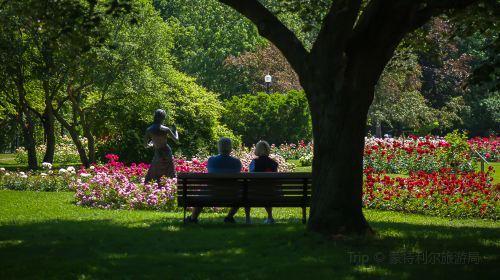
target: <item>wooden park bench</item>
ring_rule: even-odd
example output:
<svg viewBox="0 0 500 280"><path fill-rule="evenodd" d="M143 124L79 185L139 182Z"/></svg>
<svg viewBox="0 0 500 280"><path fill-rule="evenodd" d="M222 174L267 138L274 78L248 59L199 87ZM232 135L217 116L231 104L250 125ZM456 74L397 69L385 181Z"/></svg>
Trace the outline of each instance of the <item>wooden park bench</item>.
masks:
<svg viewBox="0 0 500 280"><path fill-rule="evenodd" d="M177 184L178 188L177 192L178 206L184 208L184 223L186 220L186 207L298 207L302 208L302 222L306 224L306 207L310 206L312 179L311 173L248 173L226 174L190 173L177 173Z"/></svg>

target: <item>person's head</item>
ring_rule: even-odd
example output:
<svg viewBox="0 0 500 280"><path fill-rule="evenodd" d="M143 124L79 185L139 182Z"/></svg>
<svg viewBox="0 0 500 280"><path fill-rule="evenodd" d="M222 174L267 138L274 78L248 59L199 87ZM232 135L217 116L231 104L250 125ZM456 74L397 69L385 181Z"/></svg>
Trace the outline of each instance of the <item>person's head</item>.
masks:
<svg viewBox="0 0 500 280"><path fill-rule="evenodd" d="M261 140L256 144L255 149L255 151L254 152L256 156L269 156L271 149L269 143L263 140Z"/></svg>
<svg viewBox="0 0 500 280"><path fill-rule="evenodd" d="M157 109L154 114L154 123L157 124L163 124L163 123L165 120L167 115L165 111L162 109Z"/></svg>
<svg viewBox="0 0 500 280"><path fill-rule="evenodd" d="M232 149L232 143L230 139L231 138L223 137L219 139L218 146L219 154L224 155L228 155L231 153Z"/></svg>

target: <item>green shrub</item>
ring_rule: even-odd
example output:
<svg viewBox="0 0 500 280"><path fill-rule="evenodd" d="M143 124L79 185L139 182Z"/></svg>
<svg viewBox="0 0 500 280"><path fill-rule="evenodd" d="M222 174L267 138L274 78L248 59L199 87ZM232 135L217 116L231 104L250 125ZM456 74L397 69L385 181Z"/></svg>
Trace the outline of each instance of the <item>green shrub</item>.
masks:
<svg viewBox="0 0 500 280"><path fill-rule="evenodd" d="M226 100L224 104L225 110L222 116L222 122L225 124L237 134L241 135L245 145L250 146L260 140L264 140L276 144L288 142L298 142L299 140L311 138L312 132L310 117L307 100L303 91L291 91L283 94L279 93L268 94L263 93L235 96L230 99Z"/></svg>
<svg viewBox="0 0 500 280"><path fill-rule="evenodd" d="M299 158L299 163L300 161L301 166L311 166L313 161L313 154L311 153L309 154L303 155L303 156Z"/></svg>
<svg viewBox="0 0 500 280"><path fill-rule="evenodd" d="M23 191L70 191L69 185L72 177L68 176L53 175L44 173L35 175L27 173L28 174L22 173L12 173L0 174L0 189L5 189Z"/></svg>
<svg viewBox="0 0 500 280"><path fill-rule="evenodd" d="M450 145L448 149L444 149L437 155L444 160L444 162L448 163L451 168L455 170L466 171L473 171L475 166L472 166L470 158L470 147L467 141L467 133L461 133L457 130L454 131L445 135L445 139L449 145Z"/></svg>

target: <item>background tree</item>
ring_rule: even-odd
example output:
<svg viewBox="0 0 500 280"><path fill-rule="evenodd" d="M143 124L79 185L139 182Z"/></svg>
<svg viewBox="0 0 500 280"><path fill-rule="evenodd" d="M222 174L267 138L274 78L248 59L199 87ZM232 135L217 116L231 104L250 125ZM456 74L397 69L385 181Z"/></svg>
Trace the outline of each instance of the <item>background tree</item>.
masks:
<svg viewBox="0 0 500 280"><path fill-rule="evenodd" d="M55 145L55 117L54 112L62 107L53 104L61 89L68 78L70 68L83 55L87 52L92 42L88 40L93 37L96 42L100 35L96 32L100 17L96 9L97 1L68 0L64 1L50 1L9 1L2 3L2 14L5 37L17 40L13 47L9 47L9 42L5 41L2 47L4 52L3 61L7 66L5 73L15 73L7 68L17 64L17 77L23 76L23 78L15 78L18 82L18 89L26 92L25 96L29 96L24 104L29 113L25 113L27 122L33 122L33 117L38 117L43 126L46 149L43 161L49 162L53 161ZM25 132L24 136L31 163L35 158L32 151L36 143L30 133ZM35 122L28 126L35 128ZM37 167L30 163L31 168Z"/></svg>
<svg viewBox="0 0 500 280"><path fill-rule="evenodd" d="M264 80L264 76L268 74L272 75L272 82L269 87L270 92L287 92L291 90L302 90L297 75L286 59L278 49L274 45L270 44L268 46L260 48L254 52L247 52L243 53L238 56L229 55L224 62L226 68L230 71L236 72L242 86L237 88L242 90L241 92L235 91L231 93L234 95L245 93L250 93L263 92L267 90Z"/></svg>
<svg viewBox="0 0 500 280"><path fill-rule="evenodd" d="M28 31L24 30L24 25L23 18L18 16L20 8L14 3L2 3L2 8L0 12L0 70L2 81L2 97L3 108L12 108L11 112L15 114L15 120L21 128L23 136L24 144L28 152L28 165L30 169L37 169L38 165L36 157L35 124L35 117L30 107L29 101L30 97L34 93L29 91L30 80L33 69L33 64L30 59L33 49L30 44Z"/></svg>
<svg viewBox="0 0 500 280"><path fill-rule="evenodd" d="M461 124L461 114L465 108L464 96L468 94L467 81L472 71L472 55L461 49L454 38L450 38L453 33L453 27L448 19L443 16L432 20L428 26L428 41L430 45L428 52L420 52L420 63L422 66L422 93L429 102L431 107L439 111L439 129L441 133L445 132L458 125Z"/></svg>
<svg viewBox="0 0 500 280"><path fill-rule="evenodd" d="M217 92L228 98L233 94L234 89L238 89L241 76L224 68L224 60L231 55L237 55L246 51L254 51L260 46L264 45L265 41L259 36L255 27L246 19L238 13L215 0L195 0L187 2L183 0L155 0L154 4L160 12L162 17L172 26L177 26L177 31L175 35L175 46L172 51L175 58L175 67L181 71L196 78L199 83L211 91ZM238 92L246 92L246 89L239 89Z"/></svg>
<svg viewBox="0 0 500 280"><path fill-rule="evenodd" d="M9 2L2 6L3 21L0 45L2 49L1 58L2 95L0 108L23 125L31 168L36 168L36 126L42 122L48 144L55 138L55 118L71 137L79 153L81 162L86 166L96 160L96 142L100 139L109 139L100 147L108 147L108 152L120 152L127 161L150 160L148 153L142 149L142 135L155 109L161 107L169 110L171 122L177 122L179 131L184 135L180 146L175 148L187 156L195 154L199 149L208 150L206 143L214 143L216 138L223 135L235 138L231 131L219 123L219 119L223 109L215 94L196 84L195 80L174 69L174 57L170 53L174 45L174 34L181 32L178 25L165 23L149 1L135 1L131 3L111 1L82 1L78 0Z"/></svg>
<svg viewBox="0 0 500 280"><path fill-rule="evenodd" d="M375 88L374 99L369 111L368 117L369 123L374 128L372 132L375 132L377 137L382 137L382 125L384 125L392 130L391 134L398 135L404 130L410 130L419 133L428 133L437 126L436 110L429 106L428 101L421 95L421 78L422 74L417 55L410 49L401 49L396 51L393 57L386 66Z"/></svg>

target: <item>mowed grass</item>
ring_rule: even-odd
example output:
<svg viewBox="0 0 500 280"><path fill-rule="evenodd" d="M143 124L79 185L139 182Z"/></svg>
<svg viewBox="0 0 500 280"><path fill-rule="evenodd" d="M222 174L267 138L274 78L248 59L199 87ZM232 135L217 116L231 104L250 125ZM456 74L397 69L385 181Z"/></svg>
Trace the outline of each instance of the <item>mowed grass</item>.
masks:
<svg viewBox="0 0 500 280"><path fill-rule="evenodd" d="M497 163L491 163L485 164L485 170L487 170L489 166L491 166L493 167L495 172L493 174L493 182L496 183L500 184L500 162L495 162ZM476 169L479 171L480 171L480 164Z"/></svg>
<svg viewBox="0 0 500 280"><path fill-rule="evenodd" d="M15 160L15 155L13 154L0 154L0 167L2 167L8 169L22 168L26 165L20 164L18 164Z"/></svg>
<svg viewBox="0 0 500 280"><path fill-rule="evenodd" d="M0 154L0 168L4 168L11 171L28 171L29 169L27 164L21 164L15 161L15 154ZM59 163L55 163L54 165L53 163L53 169L65 168L69 166L79 167L82 163L67 163L63 164ZM38 167L41 168L41 166Z"/></svg>
<svg viewBox="0 0 500 280"><path fill-rule="evenodd" d="M14 154L1 154L0 152L0 161L15 161L15 158Z"/></svg>
<svg viewBox="0 0 500 280"><path fill-rule="evenodd" d="M213 214L203 213L199 225L182 225L182 213L171 213L148 211L126 211L89 209L73 205L73 193L49 193L0 191L0 279L44 278L101 279L115 278L122 279L151 278L174 279L444 279L492 279L499 274L500 226L499 222L478 220L450 220L432 217L370 210L365 211L365 215L377 233L375 237L330 240L306 231L300 222L300 209L275 209L277 225L261 225L265 213L260 209L252 209L253 225L242 224L244 218L241 209L236 218L241 224L231 225L222 224L223 214ZM417 253L440 256L436 264L423 264L424 259L417 261L415 257ZM456 260L452 256L461 257L464 261ZM428 256L425 261L432 261Z"/></svg>

